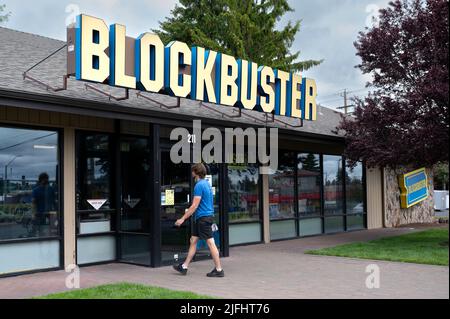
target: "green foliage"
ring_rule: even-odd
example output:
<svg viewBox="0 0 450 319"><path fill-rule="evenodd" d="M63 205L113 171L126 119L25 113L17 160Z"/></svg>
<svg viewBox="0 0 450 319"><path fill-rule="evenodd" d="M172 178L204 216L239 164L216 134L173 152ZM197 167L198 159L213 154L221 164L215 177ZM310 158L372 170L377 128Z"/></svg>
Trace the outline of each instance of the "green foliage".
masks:
<svg viewBox="0 0 450 319"><path fill-rule="evenodd" d="M10 12L4 13L2 12L5 12L6 5L0 5L0 24L4 22L8 21L9 17L11 14Z"/></svg>
<svg viewBox="0 0 450 319"><path fill-rule="evenodd" d="M382 260L395 261L424 264L440 265L449 266L448 235L449 237L448 228L438 228L397 236L384 238L365 242L346 244L323 249L306 251L309 254L335 256L356 258Z"/></svg>
<svg viewBox="0 0 450 319"><path fill-rule="evenodd" d="M122 283L103 285L91 288L80 289L59 293L52 294L37 298L38 299L211 299L211 297L184 291L176 291L158 287L147 286L142 284Z"/></svg>
<svg viewBox="0 0 450 319"><path fill-rule="evenodd" d="M306 157L304 157L300 158L300 161L304 170L313 171L320 171L320 165L314 154L310 153L308 153Z"/></svg>
<svg viewBox="0 0 450 319"><path fill-rule="evenodd" d="M190 46L199 46L236 57L252 61L261 65L265 65L285 71L299 71L306 70L321 63L317 60L297 61L300 52L291 53L290 50L296 35L300 28L300 20L294 23L290 21L281 29L277 29L276 24L286 12L293 11L286 0L264 0L260 1L248 0L181 0L171 12L171 17L160 23L160 30L153 30L161 37L162 41L166 44L174 40L185 42Z"/></svg>
<svg viewBox="0 0 450 319"><path fill-rule="evenodd" d="M442 190L448 189L449 177L449 163L440 162L434 166L433 171L433 175L435 187L435 189L444 189Z"/></svg>

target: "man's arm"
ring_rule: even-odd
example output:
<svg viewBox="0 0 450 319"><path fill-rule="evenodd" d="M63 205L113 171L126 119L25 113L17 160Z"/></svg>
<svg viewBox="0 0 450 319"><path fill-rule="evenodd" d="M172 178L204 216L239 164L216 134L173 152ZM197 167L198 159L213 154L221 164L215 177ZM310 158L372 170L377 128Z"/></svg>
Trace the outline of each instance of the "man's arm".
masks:
<svg viewBox="0 0 450 319"><path fill-rule="evenodd" d="M185 212L183 216L175 222L176 227L177 226L181 226L184 222L186 220L193 214L194 214L199 205L201 200L201 196L194 196L192 204Z"/></svg>

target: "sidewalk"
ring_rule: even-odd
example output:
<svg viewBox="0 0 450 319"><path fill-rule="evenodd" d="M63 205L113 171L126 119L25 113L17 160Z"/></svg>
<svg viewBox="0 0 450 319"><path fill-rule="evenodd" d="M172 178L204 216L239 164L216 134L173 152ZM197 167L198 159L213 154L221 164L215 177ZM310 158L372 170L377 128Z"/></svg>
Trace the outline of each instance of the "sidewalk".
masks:
<svg viewBox="0 0 450 319"><path fill-rule="evenodd" d="M148 268L116 263L81 268L81 287L85 288L107 283L120 282L134 282L180 290L187 290L213 296L227 298L401 298L449 298L449 268L444 266L436 266L335 257L304 255L303 250L326 247L348 242L368 240L416 231L410 228L363 230L361 231L275 242L267 245L258 245L230 248L230 257L222 259L226 274L226 278L208 278L204 275L212 268L212 261L200 261L192 264L188 276L179 276L170 267ZM53 271L0 279L0 298L26 298L65 290L65 279L67 274L63 271ZM380 289L369 289L364 285L367 275L365 267L371 263L380 266L381 280Z"/></svg>

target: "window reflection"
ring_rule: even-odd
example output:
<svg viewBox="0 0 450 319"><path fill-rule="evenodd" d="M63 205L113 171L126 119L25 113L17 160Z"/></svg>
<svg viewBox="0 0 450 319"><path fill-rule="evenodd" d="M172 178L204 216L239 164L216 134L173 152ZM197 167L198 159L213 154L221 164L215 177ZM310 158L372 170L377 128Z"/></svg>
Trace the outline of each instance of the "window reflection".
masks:
<svg viewBox="0 0 450 319"><path fill-rule="evenodd" d="M110 136L106 134L80 134L78 151L79 155L77 159L77 206L78 210L104 210L112 208L111 191L111 173L112 165L110 141Z"/></svg>
<svg viewBox="0 0 450 319"><path fill-rule="evenodd" d="M306 153L298 154L298 168L297 172L298 176L298 197L299 213L301 216L316 215L320 215L321 211L321 200L320 187L321 183L320 166L320 158L318 154Z"/></svg>
<svg viewBox="0 0 450 319"><path fill-rule="evenodd" d="M324 155L323 158L323 167L324 189L324 209L325 215L330 215L343 214L343 195L342 162L342 156Z"/></svg>
<svg viewBox="0 0 450 319"><path fill-rule="evenodd" d="M58 165L58 133L51 131L0 127L0 240L10 239L59 236L59 209L57 177Z"/></svg>
<svg viewBox="0 0 450 319"><path fill-rule="evenodd" d="M269 175L269 212L271 220L290 218L295 218L295 209L294 205L295 197L295 178L294 174L295 170L294 161L294 153L288 152L280 153L278 169L274 174Z"/></svg>
<svg viewBox="0 0 450 319"><path fill-rule="evenodd" d="M259 167L255 164L230 164L228 167L228 200L229 222L256 221L260 221L259 206L259 192L258 188L259 176Z"/></svg>
<svg viewBox="0 0 450 319"><path fill-rule="evenodd" d="M114 208L111 189L112 161L111 148L111 138L109 134L79 132L77 136L77 149L76 172L77 179L76 188L77 193L76 197L77 217L77 234L87 234L108 232L115 229L115 224L111 217L112 209Z"/></svg>
<svg viewBox="0 0 450 319"><path fill-rule="evenodd" d="M346 167L346 192L347 214L355 214L364 213L363 196L364 196L363 183L362 169L362 165L359 161L354 168Z"/></svg>

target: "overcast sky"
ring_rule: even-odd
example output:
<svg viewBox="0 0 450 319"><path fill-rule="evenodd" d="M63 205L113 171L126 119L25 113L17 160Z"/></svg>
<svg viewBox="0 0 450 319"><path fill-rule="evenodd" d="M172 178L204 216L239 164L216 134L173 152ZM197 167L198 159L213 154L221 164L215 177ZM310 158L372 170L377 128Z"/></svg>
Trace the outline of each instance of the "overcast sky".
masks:
<svg viewBox="0 0 450 319"><path fill-rule="evenodd" d="M281 26L289 20L302 20L302 26L300 31L297 35L292 50L301 50L301 59L324 59L325 61L319 66L308 71L303 75L316 79L319 95L317 100L325 106L336 107L343 105L343 98L338 94L344 89L355 92L349 95L364 95L367 91L364 86L368 78L363 76L359 70L353 67L359 63L353 44L359 31L370 25L371 18L379 8L387 6L388 0L290 0L290 4L295 10L280 21ZM5 26L10 28L65 40L65 25L78 13L86 13L104 19L108 25L114 23L120 23L126 25L128 35L135 37L142 33L158 26L158 22L168 15L177 1L171 0L66 0L0 0L0 4L6 4L7 8L12 14Z"/></svg>

